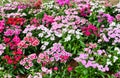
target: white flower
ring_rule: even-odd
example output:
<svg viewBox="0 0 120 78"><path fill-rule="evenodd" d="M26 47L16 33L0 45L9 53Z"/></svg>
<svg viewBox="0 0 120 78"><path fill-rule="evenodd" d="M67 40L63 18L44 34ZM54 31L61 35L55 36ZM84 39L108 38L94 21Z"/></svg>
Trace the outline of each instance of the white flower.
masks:
<svg viewBox="0 0 120 78"><path fill-rule="evenodd" d="M4 74L4 78L11 78L13 77L9 74L6 74L5 76Z"/></svg>
<svg viewBox="0 0 120 78"><path fill-rule="evenodd" d="M113 56L113 62L115 62L119 59L118 58L117 56Z"/></svg>
<svg viewBox="0 0 120 78"><path fill-rule="evenodd" d="M2 67L0 67L0 70L4 70L4 68Z"/></svg>
<svg viewBox="0 0 120 78"><path fill-rule="evenodd" d="M114 65L109 61L108 63L107 61L107 65L112 65L110 66Z"/></svg>
<svg viewBox="0 0 120 78"><path fill-rule="evenodd" d="M76 38L79 39L80 39L80 35L76 35Z"/></svg>
<svg viewBox="0 0 120 78"><path fill-rule="evenodd" d="M54 41L52 40L55 40L55 38L56 37L52 36L51 35L50 40Z"/></svg>
<svg viewBox="0 0 120 78"><path fill-rule="evenodd" d="M65 42L72 40L71 39L71 35L67 35L66 39L65 37Z"/></svg>
<svg viewBox="0 0 120 78"><path fill-rule="evenodd" d="M68 31L67 28L63 28L65 29L62 29L62 32L66 33Z"/></svg>
<svg viewBox="0 0 120 78"><path fill-rule="evenodd" d="M46 46L50 43L48 42L44 42L44 46L45 44Z"/></svg>
<svg viewBox="0 0 120 78"><path fill-rule="evenodd" d="M108 55L109 58L111 58L111 55Z"/></svg>
<svg viewBox="0 0 120 78"><path fill-rule="evenodd" d="M62 34L60 33L56 33L54 34L58 37L62 37Z"/></svg>
<svg viewBox="0 0 120 78"><path fill-rule="evenodd" d="M115 26L115 22L112 22L110 25L110 27Z"/></svg>
<svg viewBox="0 0 120 78"><path fill-rule="evenodd" d="M118 51L117 54L120 54L120 48L116 47L115 48L114 50Z"/></svg>
<svg viewBox="0 0 120 78"><path fill-rule="evenodd" d="M39 33L38 35L39 37L43 37L45 35L43 33Z"/></svg>
<svg viewBox="0 0 120 78"><path fill-rule="evenodd" d="M69 30L68 33L74 34L75 32L75 30Z"/></svg>
<svg viewBox="0 0 120 78"><path fill-rule="evenodd" d="M46 48L45 44L44 46L43 44L41 47L42 50L45 50Z"/></svg>

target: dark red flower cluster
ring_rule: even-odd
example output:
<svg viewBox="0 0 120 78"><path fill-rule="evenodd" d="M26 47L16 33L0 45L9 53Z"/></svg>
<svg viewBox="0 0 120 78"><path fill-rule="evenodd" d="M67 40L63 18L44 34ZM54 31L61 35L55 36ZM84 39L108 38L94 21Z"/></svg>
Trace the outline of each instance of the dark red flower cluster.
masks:
<svg viewBox="0 0 120 78"><path fill-rule="evenodd" d="M8 45L10 48L11 49L16 49L18 44L21 40L20 40L19 36L14 36L12 39L8 37L3 37L3 39L7 46Z"/></svg>
<svg viewBox="0 0 120 78"><path fill-rule="evenodd" d="M23 53L21 49L19 49L17 50L12 52L13 54L13 56L6 55L2 58L7 61L7 64L14 64L15 65L22 59Z"/></svg>
<svg viewBox="0 0 120 78"><path fill-rule="evenodd" d="M60 59L61 62L66 62L67 59L68 61L69 57L70 56L65 55L61 55L60 57L61 61Z"/></svg>
<svg viewBox="0 0 120 78"><path fill-rule="evenodd" d="M87 26L89 27L84 27L83 26L82 31L86 36L91 36L89 35L93 34L97 36L99 36L98 32L98 28L91 24L89 25Z"/></svg>
<svg viewBox="0 0 120 78"><path fill-rule="evenodd" d="M42 2L42 0L37 0L34 4L35 9L36 8L39 8L41 6Z"/></svg>
<svg viewBox="0 0 120 78"><path fill-rule="evenodd" d="M20 26L24 24L25 22L25 18L15 17L16 18L11 17L9 19L8 17L7 24L14 25L20 25Z"/></svg>

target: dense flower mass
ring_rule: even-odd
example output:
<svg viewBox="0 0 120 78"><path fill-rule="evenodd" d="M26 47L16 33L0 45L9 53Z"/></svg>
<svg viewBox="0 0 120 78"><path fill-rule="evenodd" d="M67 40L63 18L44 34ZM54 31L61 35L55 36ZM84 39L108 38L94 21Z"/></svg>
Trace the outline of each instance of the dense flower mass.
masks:
<svg viewBox="0 0 120 78"><path fill-rule="evenodd" d="M50 1L47 3L42 2L42 0L31 0L25 3L21 2L15 2L7 3L0 7L0 77L3 78L120 78L120 21L120 11L116 8L120 8L111 5L108 0L103 1L83 0L58 0Z"/></svg>

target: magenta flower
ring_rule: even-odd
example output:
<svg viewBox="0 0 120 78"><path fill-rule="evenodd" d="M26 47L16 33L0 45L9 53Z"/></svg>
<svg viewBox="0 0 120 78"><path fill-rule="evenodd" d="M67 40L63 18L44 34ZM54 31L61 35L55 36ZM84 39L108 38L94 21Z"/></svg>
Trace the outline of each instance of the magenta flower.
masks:
<svg viewBox="0 0 120 78"><path fill-rule="evenodd" d="M66 3L68 5L70 2L70 0L56 0L56 1L60 6L64 6Z"/></svg>
<svg viewBox="0 0 120 78"><path fill-rule="evenodd" d="M81 16L86 17L91 13L90 8L90 6L82 8L81 7L80 14Z"/></svg>
<svg viewBox="0 0 120 78"><path fill-rule="evenodd" d="M46 25L50 24L54 22L54 17L46 14L44 14L44 16L42 20L42 22L46 24Z"/></svg>
<svg viewBox="0 0 120 78"><path fill-rule="evenodd" d="M5 36L13 36L15 32L15 31L11 29L7 29L4 33Z"/></svg>
<svg viewBox="0 0 120 78"><path fill-rule="evenodd" d="M98 32L98 28L91 24L89 25L87 26L89 27L84 27L83 26L82 31L86 36L91 36L89 35L93 34L97 36L99 36Z"/></svg>
<svg viewBox="0 0 120 78"><path fill-rule="evenodd" d="M0 33L2 33L5 27L5 23L4 20L1 20L0 23Z"/></svg>

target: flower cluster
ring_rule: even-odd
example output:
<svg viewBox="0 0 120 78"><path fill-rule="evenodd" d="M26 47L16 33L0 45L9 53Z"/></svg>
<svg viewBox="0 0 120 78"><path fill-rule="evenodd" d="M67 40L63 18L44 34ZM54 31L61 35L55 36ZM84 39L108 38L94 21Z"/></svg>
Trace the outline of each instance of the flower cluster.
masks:
<svg viewBox="0 0 120 78"><path fill-rule="evenodd" d="M20 64L26 68L24 69L31 69L29 68L33 66L33 62L31 62L37 58L37 56L34 52L34 54L32 54L27 57L26 57L20 61Z"/></svg>
<svg viewBox="0 0 120 78"><path fill-rule="evenodd" d="M21 48L28 48L30 46L35 46L39 45L39 40L35 37L30 36L26 36L26 38L25 36L23 40L19 42L18 47Z"/></svg>
<svg viewBox="0 0 120 78"><path fill-rule="evenodd" d="M100 64L95 61L94 57L91 57L91 54L94 54L94 56L99 55L104 55L105 57L106 53L104 50L97 50L97 52L93 52L92 49L92 48L96 48L96 45L94 44L91 45L90 43L90 47L86 48L85 49L86 53L81 53L79 56L79 57L74 58L75 61L80 62L87 68L89 67L98 68L98 70L102 71L103 72L109 71L109 69L108 65L103 66L103 65Z"/></svg>
<svg viewBox="0 0 120 78"><path fill-rule="evenodd" d="M5 23L4 20L1 20L0 23L0 33L2 33L5 27Z"/></svg>
<svg viewBox="0 0 120 78"><path fill-rule="evenodd" d="M106 14L102 12L99 12L98 21L99 22L104 22L102 21L107 20L108 23L112 23L114 21L114 17L109 14Z"/></svg>
<svg viewBox="0 0 120 78"><path fill-rule="evenodd" d="M98 32L98 28L93 25L89 24L91 25L88 25L88 27L84 27L83 26L82 31L86 36L90 36L92 34L96 35L94 36L99 36Z"/></svg>
<svg viewBox="0 0 120 78"><path fill-rule="evenodd" d="M50 25L53 21L54 23L54 17L50 16L46 14L44 14L44 18L43 16L42 22L46 24L47 27L49 23Z"/></svg>
<svg viewBox="0 0 120 78"><path fill-rule="evenodd" d="M116 7L111 5L108 1L104 1L82 0L59 0L49 1L49 3L45 3L40 0L31 0L25 3L23 2L14 2L5 4L2 6L0 6L0 57L0 67L4 68L4 71L0 69L0 77L14 77L17 75L16 78L26 78L27 75L30 78L79 78L77 77L84 78L92 77L95 78L114 78L113 74L117 77L119 77L119 73L117 73L120 69L119 70L120 64L120 44L119 46L120 40L120 16L119 12ZM9 72L10 76L5 72Z"/></svg>
<svg viewBox="0 0 120 78"><path fill-rule="evenodd" d="M14 25L12 26L16 25L20 25L20 26L24 24L25 23L25 19L23 18L18 17L14 18L10 18L12 17L8 18L7 23L7 24Z"/></svg>
<svg viewBox="0 0 120 78"><path fill-rule="evenodd" d="M22 59L23 55L23 53L21 49L19 49L17 50L12 52L13 56L6 55L2 58L7 61L7 64L11 64L15 66L13 67L16 68L16 64Z"/></svg>

